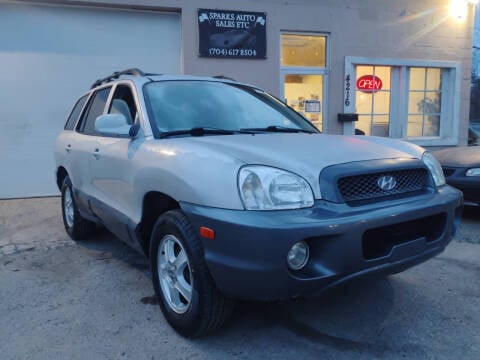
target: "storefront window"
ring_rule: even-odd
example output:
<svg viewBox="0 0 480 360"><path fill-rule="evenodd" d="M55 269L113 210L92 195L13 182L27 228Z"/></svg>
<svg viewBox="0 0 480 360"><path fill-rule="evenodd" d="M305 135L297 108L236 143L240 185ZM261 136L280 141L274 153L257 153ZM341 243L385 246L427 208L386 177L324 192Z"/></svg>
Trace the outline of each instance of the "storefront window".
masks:
<svg viewBox="0 0 480 360"><path fill-rule="evenodd" d="M458 126L460 101L459 92L461 80L460 62L426 60L386 59L355 57L346 57L345 62L344 95L344 113L358 113L358 121L352 122L343 122L344 134L359 134L359 129L366 135L387 136L411 141L421 146L437 146L456 145L458 141Z"/></svg>
<svg viewBox="0 0 480 360"><path fill-rule="evenodd" d="M367 135L389 137L390 113L390 78L391 68L387 66L357 66L356 70L357 74L356 89L356 111L360 117L356 127Z"/></svg>
<svg viewBox="0 0 480 360"><path fill-rule="evenodd" d="M407 131L408 137L435 136L439 136L440 132L441 100L441 81L442 71L438 68L416 67L410 68L409 84L408 107L408 122Z"/></svg>
<svg viewBox="0 0 480 360"><path fill-rule="evenodd" d="M281 48L281 66L319 67L326 67L326 36L310 35L288 34L281 34Z"/></svg>

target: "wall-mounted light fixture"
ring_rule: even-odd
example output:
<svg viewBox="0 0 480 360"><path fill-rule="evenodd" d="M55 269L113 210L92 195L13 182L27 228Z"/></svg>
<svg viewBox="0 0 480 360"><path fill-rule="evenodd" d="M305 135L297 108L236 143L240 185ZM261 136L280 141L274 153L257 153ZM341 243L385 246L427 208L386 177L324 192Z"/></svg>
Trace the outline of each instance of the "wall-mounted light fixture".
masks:
<svg viewBox="0 0 480 360"><path fill-rule="evenodd" d="M467 14L468 8L468 1L464 0L451 0L450 4L449 9L451 16L461 20L465 18Z"/></svg>
<svg viewBox="0 0 480 360"><path fill-rule="evenodd" d="M480 0L451 0L450 4L449 9L451 16L456 18L460 20L463 20L466 16L468 12L468 5L472 5L474 6L478 4Z"/></svg>

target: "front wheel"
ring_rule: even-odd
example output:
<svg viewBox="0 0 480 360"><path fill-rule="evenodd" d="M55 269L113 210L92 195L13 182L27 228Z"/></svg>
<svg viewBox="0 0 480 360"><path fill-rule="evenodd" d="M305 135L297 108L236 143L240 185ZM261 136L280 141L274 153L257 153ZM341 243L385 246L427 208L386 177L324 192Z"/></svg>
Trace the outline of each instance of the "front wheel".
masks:
<svg viewBox="0 0 480 360"><path fill-rule="evenodd" d="M233 307L233 303L222 295L216 287L207 268L200 242L191 224L182 212L178 210L171 210L160 216L155 225L152 235L150 249L150 259L153 285L163 314L171 326L182 335L188 337L196 337L208 334L220 328L230 317Z"/></svg>

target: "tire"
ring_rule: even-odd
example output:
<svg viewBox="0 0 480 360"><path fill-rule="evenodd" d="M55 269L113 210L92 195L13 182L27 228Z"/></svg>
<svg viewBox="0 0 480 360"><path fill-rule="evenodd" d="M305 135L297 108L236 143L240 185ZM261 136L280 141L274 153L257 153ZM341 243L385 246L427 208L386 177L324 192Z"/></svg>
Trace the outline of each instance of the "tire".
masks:
<svg viewBox="0 0 480 360"><path fill-rule="evenodd" d="M201 244L192 226L184 214L179 210L170 210L159 217L153 229L150 245L150 261L153 285L157 296L160 307L168 323L181 335L187 337L197 337L209 334L219 329L230 317L233 307L233 302L222 295L216 287L207 268Z"/></svg>
<svg viewBox="0 0 480 360"><path fill-rule="evenodd" d="M96 224L82 217L77 208L73 194L72 184L69 176L66 176L63 182L61 190L61 202L63 222L66 231L73 240L84 240L91 236L96 228Z"/></svg>

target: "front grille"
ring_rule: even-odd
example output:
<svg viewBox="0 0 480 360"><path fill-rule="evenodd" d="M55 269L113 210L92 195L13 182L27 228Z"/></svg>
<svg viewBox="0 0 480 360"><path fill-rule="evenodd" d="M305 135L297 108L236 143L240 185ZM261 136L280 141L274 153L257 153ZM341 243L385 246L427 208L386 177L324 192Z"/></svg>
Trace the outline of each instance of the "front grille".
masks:
<svg viewBox="0 0 480 360"><path fill-rule="evenodd" d="M345 202L351 205L360 204L381 199L385 200L391 198L396 198L420 193L424 193L428 191L429 174L426 169L419 168L417 169L411 169L377 173L366 174L343 177L338 180L338 189ZM378 180L384 176L390 176L395 178L396 186L390 190L382 190L378 184Z"/></svg>

